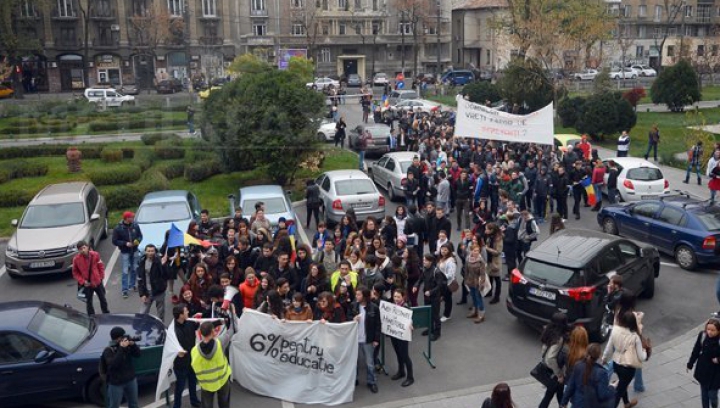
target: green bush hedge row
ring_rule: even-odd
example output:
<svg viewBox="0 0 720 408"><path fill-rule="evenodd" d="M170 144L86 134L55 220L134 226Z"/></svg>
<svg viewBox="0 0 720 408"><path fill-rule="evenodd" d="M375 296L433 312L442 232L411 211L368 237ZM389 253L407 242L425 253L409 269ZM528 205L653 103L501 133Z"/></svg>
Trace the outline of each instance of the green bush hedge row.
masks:
<svg viewBox="0 0 720 408"><path fill-rule="evenodd" d="M37 193L40 190L16 189L0 189L0 207L9 207L24 206L28 204Z"/></svg>
<svg viewBox="0 0 720 408"><path fill-rule="evenodd" d="M160 140L172 140L173 142L177 142L182 141L180 137L174 133L150 133L144 134L141 137L142 142L146 145L153 145L157 144Z"/></svg>
<svg viewBox="0 0 720 408"><path fill-rule="evenodd" d="M115 163L120 162L124 159L124 154L122 150L118 148L112 147L105 147L101 152L101 158L104 162L111 163Z"/></svg>
<svg viewBox="0 0 720 408"><path fill-rule="evenodd" d="M19 158L41 157L54 156L64 156L67 150L70 145L39 145L37 146L30 146L8 147L0 149L0 160ZM79 145L78 148L82 153L82 159L98 159L103 148L101 145Z"/></svg>
<svg viewBox="0 0 720 408"><path fill-rule="evenodd" d="M90 180L97 186L114 185L132 183L137 181L140 179L142 172L140 166L133 164L120 164L118 165L109 166L90 171L89 176Z"/></svg>
<svg viewBox="0 0 720 408"><path fill-rule="evenodd" d="M154 147L154 151L157 158L162 160L177 159L182 159L185 155L185 150L181 143L176 142L178 141L167 139L169 140L163 140L157 143Z"/></svg>
<svg viewBox="0 0 720 408"><path fill-rule="evenodd" d="M212 160L208 160L192 163L186 163L184 173L185 179L192 182L200 182L216 174L220 174L221 169L219 160L214 159Z"/></svg>
<svg viewBox="0 0 720 408"><path fill-rule="evenodd" d="M146 172L138 182L127 185L102 188L100 191L104 196L110 210L118 210L130 208L135 208L139 206L145 194L154 191L168 190L169 186L168 179L159 171L154 169Z"/></svg>
<svg viewBox="0 0 720 408"><path fill-rule="evenodd" d="M169 180L184 176L185 167L185 163L181 160L176 160L174 161L169 161L163 162L157 165L155 169L163 174Z"/></svg>
<svg viewBox="0 0 720 408"><path fill-rule="evenodd" d="M135 152L133 159L133 163L140 167L143 172L148 170L152 166L155 159L155 156L153 151L149 149L140 149Z"/></svg>
<svg viewBox="0 0 720 408"><path fill-rule="evenodd" d="M38 163L25 161L26 160L15 160L13 161L5 162L0 170L0 184L14 179L26 177L35 177L47 175L48 169L47 164Z"/></svg>
<svg viewBox="0 0 720 408"><path fill-rule="evenodd" d="M140 118L142 119L133 119L126 121L94 121L89 123L88 127L90 131L110 131L127 130L151 128L159 128L185 125L186 121L177 119L167 120L157 120Z"/></svg>
<svg viewBox="0 0 720 408"><path fill-rule="evenodd" d="M77 126L76 122L61 121L61 123L48 125L41 124L37 124L25 126L6 126L2 129L2 133L7 135L28 134L53 133L67 132L72 130Z"/></svg>

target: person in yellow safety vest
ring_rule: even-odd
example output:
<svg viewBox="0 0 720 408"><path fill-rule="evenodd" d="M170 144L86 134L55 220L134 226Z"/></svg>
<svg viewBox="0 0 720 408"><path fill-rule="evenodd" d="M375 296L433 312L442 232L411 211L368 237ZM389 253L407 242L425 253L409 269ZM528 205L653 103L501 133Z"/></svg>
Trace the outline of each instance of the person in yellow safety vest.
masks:
<svg viewBox="0 0 720 408"><path fill-rule="evenodd" d="M209 408L213 407L216 394L218 396L218 408L230 408L230 379L232 371L224 352L222 342L215 335L214 326L211 322L207 321L200 324L200 333L203 341L191 350L191 365L197 377L197 381L201 388L201 403L203 408Z"/></svg>

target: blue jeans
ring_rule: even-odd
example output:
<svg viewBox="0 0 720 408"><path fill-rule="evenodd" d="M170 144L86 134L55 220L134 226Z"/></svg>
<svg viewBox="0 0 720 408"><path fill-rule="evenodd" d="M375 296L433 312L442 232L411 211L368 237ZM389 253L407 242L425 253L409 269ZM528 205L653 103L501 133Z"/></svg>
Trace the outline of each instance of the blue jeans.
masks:
<svg viewBox="0 0 720 408"><path fill-rule="evenodd" d="M359 154L359 170L362 171L364 170L365 150L360 150L358 154Z"/></svg>
<svg viewBox="0 0 720 408"><path fill-rule="evenodd" d="M644 154L646 160L647 160L652 149L653 152L655 161L657 161L657 149L658 145L655 143L648 143L648 147L646 152L645 155Z"/></svg>
<svg viewBox="0 0 720 408"><path fill-rule="evenodd" d="M406 197L406 206L408 207L412 205L413 205L417 206L418 204L417 198L410 198Z"/></svg>
<svg viewBox="0 0 720 408"><path fill-rule="evenodd" d="M700 384L701 392L701 398L702 408L718 408L718 389L711 389L707 386Z"/></svg>
<svg viewBox="0 0 720 408"><path fill-rule="evenodd" d="M175 369L176 381L174 396L174 408L181 408L182 402L182 394L187 383L189 391L190 403L197 406L200 402L197 395L197 380L194 371L190 367L187 369Z"/></svg>
<svg viewBox="0 0 720 408"><path fill-rule="evenodd" d="M107 389L107 395L106 399L108 408L119 408L123 398L123 396L126 398L129 408L138 408L138 389L137 380L134 379L122 385L116 385L108 384Z"/></svg>
<svg viewBox="0 0 720 408"><path fill-rule="evenodd" d="M129 291L129 289L136 286L136 270L137 262L139 258L134 251L129 253L121 253L122 277L122 292L125 293Z"/></svg>
<svg viewBox="0 0 720 408"><path fill-rule="evenodd" d="M701 179L701 165L699 162L694 164L690 162L687 167L685 181L688 182L693 168L695 168L696 175L699 182Z"/></svg>
<svg viewBox="0 0 720 408"><path fill-rule="evenodd" d="M358 358L363 359L366 367L367 373L367 385L376 384L375 370L374 361L374 347L372 343L366 343L359 343L359 349ZM356 376L359 375L360 367L360 361L357 368Z"/></svg>
<svg viewBox="0 0 720 408"><path fill-rule="evenodd" d="M644 392L645 390L642 374L642 368L638 368L635 372L633 383L633 389L637 392Z"/></svg>
<svg viewBox="0 0 720 408"><path fill-rule="evenodd" d="M195 131L194 125L194 121L192 120L190 120L187 122L188 126L188 132L190 133L194 133Z"/></svg>
<svg viewBox="0 0 720 408"><path fill-rule="evenodd" d="M474 306L477 310L479 312L484 312L484 304L483 297L480 293L479 288L475 287L470 287L470 295Z"/></svg>
<svg viewBox="0 0 720 408"><path fill-rule="evenodd" d="M602 200L602 190L601 190L603 183L595 183L597 184L593 184L596 200L596 205L601 204Z"/></svg>

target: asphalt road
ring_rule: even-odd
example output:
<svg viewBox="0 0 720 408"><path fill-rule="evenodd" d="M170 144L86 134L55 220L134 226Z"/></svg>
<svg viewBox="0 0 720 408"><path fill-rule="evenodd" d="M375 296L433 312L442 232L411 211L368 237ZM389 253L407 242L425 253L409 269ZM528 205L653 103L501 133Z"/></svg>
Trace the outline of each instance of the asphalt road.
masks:
<svg viewBox="0 0 720 408"><path fill-rule="evenodd" d="M417 336L411 346L411 356L414 362L416 384L404 389L384 375L379 376L379 394L372 394L364 385L356 388L355 401L348 407L359 407L441 392L449 392L469 387L526 377L540 355L538 332L520 322L507 312L503 302L493 305L487 305L486 321L478 326L465 318L466 306L454 306L453 319L443 324L441 340L432 344L432 355L437 368L433 369L423 360L422 353L427 347L426 337ZM645 312L645 331L657 346L693 328L718 307L714 297L714 288L717 272L712 270L690 272L679 269L669 257L663 259L654 299L639 301L638 308ZM75 283L70 276L41 277L26 279L11 279L2 268L0 272L0 298L5 301L35 299L50 301L84 310L84 305L75 299ZM98 244L98 249L107 266L109 276L106 284L110 310L115 313L134 313L139 311L141 305L137 294L131 293L130 299L122 299L120 291L120 262L109 239ZM252 406L256 408L288 407L278 400L254 395L235 385L233 389L233 406ZM599 230L594 213L582 207L582 220L568 220L567 227ZM351 127L360 123L360 106L354 103L340 108ZM150 406L154 397L154 387L141 389L141 406ZM90 406L79 402L68 401L46 405L53 408ZM392 374L396 367L394 355L388 341L387 348L388 371ZM397 204L388 202L385 213L393 214ZM542 224L541 239L548 237L548 224ZM304 208L298 207L298 218L305 219ZM0 262L4 257L5 244L0 244ZM453 242L458 240L457 232L453 231ZM170 321L169 302L166 320ZM459 293L455 293L455 301L459 300ZM455 222L455 213L449 216ZM309 236L316 231L306 231Z"/></svg>

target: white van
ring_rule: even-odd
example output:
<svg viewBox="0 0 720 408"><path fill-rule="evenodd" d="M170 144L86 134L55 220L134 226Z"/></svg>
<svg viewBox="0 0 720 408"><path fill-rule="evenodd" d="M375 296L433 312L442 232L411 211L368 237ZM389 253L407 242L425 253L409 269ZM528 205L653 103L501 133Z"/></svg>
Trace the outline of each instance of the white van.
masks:
<svg viewBox="0 0 720 408"><path fill-rule="evenodd" d="M103 99L105 101L107 107L119 107L127 104L134 105L135 101L135 96L125 95L112 88L87 88L84 93L84 96L92 103L102 104Z"/></svg>
<svg viewBox="0 0 720 408"><path fill-rule="evenodd" d="M407 100L418 99L419 97L415 90L393 90L389 96L389 103L388 101L389 106L394 106L398 103Z"/></svg>

